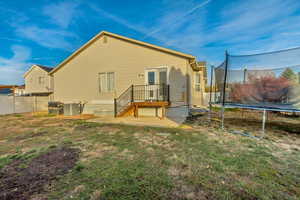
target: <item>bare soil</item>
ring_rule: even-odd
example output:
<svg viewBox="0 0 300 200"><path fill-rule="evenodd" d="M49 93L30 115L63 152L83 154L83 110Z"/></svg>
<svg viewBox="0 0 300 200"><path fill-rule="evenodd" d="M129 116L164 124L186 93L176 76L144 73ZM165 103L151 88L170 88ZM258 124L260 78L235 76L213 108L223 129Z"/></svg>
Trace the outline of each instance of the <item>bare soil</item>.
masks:
<svg viewBox="0 0 300 200"><path fill-rule="evenodd" d="M238 131L254 135L259 136L261 135L262 125L262 112L258 111L248 110L241 110L237 109L232 111L226 111L225 114L224 125L226 130ZM287 135L294 137L300 137L300 116L295 116L285 115L281 113L275 112L268 112L266 122L266 132L267 136L274 137L282 137ZM207 126L216 128L220 128L221 124L221 112L215 111L212 112L211 121L209 121L209 114L207 113L192 116L188 119L187 123L195 127L200 127Z"/></svg>
<svg viewBox="0 0 300 200"><path fill-rule="evenodd" d="M55 180L57 176L65 174L74 167L79 157L79 152L77 149L66 147L59 147L51 150L28 161L22 159L16 160L12 162L5 167L0 171L0 200L13 200L11 199L25 200L29 199L34 195L40 194L44 192L46 187L50 185L51 181Z"/></svg>

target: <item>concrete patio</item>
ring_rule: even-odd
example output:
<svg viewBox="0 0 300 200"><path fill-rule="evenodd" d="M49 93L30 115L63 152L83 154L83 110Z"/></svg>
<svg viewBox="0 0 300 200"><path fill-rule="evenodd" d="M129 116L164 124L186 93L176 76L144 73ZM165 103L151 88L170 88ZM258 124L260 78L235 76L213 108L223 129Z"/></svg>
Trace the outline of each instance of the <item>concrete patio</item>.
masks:
<svg viewBox="0 0 300 200"><path fill-rule="evenodd" d="M111 117L98 117L93 119L87 120L91 122L105 123L122 124L140 126L145 126L162 127L166 127L175 128L180 126L181 124L175 122L167 118L161 119L160 119L157 117L141 117L135 118L137 117L121 117L117 118Z"/></svg>

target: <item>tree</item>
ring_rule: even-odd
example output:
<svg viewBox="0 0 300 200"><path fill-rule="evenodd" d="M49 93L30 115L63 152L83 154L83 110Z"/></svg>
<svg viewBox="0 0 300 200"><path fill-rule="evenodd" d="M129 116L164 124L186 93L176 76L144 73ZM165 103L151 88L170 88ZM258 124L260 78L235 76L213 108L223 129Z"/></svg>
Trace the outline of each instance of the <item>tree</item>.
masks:
<svg viewBox="0 0 300 200"><path fill-rule="evenodd" d="M290 68L286 68L285 71L282 72L281 77L285 78L293 83L297 83L298 81L298 77L296 73Z"/></svg>
<svg viewBox="0 0 300 200"><path fill-rule="evenodd" d="M250 75L248 83L236 83L231 86L231 90L229 96L231 101L239 103L267 103L265 102L274 103L281 103L288 98L290 86L291 86L291 82L287 79L283 77L265 76L258 78Z"/></svg>

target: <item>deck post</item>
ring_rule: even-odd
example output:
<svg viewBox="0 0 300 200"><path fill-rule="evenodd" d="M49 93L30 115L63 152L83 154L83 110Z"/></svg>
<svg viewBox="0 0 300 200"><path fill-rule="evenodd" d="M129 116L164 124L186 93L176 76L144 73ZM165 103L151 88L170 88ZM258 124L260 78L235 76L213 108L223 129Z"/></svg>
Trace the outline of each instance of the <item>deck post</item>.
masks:
<svg viewBox="0 0 300 200"><path fill-rule="evenodd" d="M131 102L134 102L134 85L131 85Z"/></svg>
<svg viewBox="0 0 300 200"><path fill-rule="evenodd" d="M114 116L116 119L117 115L117 101L115 97L114 99Z"/></svg>
<svg viewBox="0 0 300 200"><path fill-rule="evenodd" d="M135 117L138 118L138 105L135 105Z"/></svg>

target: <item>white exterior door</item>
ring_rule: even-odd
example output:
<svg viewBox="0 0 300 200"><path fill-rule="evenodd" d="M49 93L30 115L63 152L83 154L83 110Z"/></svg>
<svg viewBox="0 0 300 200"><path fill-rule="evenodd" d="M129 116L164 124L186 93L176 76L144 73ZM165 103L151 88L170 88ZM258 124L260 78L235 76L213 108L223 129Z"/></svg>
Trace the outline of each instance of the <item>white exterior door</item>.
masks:
<svg viewBox="0 0 300 200"><path fill-rule="evenodd" d="M168 84L167 69L168 68L153 68L151 69L147 69L145 75L146 73L145 80L145 85L146 83L145 89L146 93L145 96L146 98L144 99L151 101L157 100L161 100L163 99L164 91L162 85L166 85Z"/></svg>

